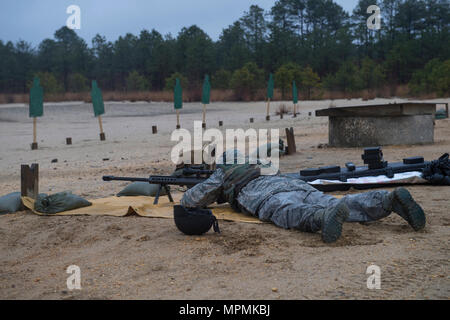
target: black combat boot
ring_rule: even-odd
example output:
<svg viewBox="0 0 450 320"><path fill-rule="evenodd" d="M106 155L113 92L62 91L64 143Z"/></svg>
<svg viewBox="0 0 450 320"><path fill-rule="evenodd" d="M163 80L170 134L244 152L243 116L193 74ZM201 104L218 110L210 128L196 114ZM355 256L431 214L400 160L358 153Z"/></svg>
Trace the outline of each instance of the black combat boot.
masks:
<svg viewBox="0 0 450 320"><path fill-rule="evenodd" d="M349 215L349 209L346 204L341 200L334 208L330 210L326 210L323 215L322 226L322 240L327 243L331 243L336 241L341 236L342 230L342 224L345 222Z"/></svg>
<svg viewBox="0 0 450 320"><path fill-rule="evenodd" d="M390 206L393 212L397 213L399 215L416 231L423 229L425 227L426 221L425 215L423 210L417 202L415 202L408 190L404 188L400 187L401 188L396 188L393 192L389 193L388 198L390 201Z"/></svg>

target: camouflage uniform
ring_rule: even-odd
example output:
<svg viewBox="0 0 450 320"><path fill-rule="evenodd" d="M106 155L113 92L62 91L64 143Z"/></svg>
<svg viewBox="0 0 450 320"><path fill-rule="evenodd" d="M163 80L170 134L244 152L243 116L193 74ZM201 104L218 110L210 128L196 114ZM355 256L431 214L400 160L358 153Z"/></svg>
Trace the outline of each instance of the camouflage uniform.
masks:
<svg viewBox="0 0 450 320"><path fill-rule="evenodd" d="M389 192L382 190L345 196L341 199L336 198L319 191L303 181L295 178L283 175L274 175L272 176L261 176L251 181L241 189L236 199L240 209L265 221L271 221L278 226L288 229L297 229L302 231L313 232L321 230L321 219L327 210L331 210L342 200L351 210L347 222L365 222L377 220L389 215L392 210L390 201L388 196ZM225 172L219 168L205 181L186 191L181 201L181 205L188 207L205 207L219 200L223 193L223 189Z"/></svg>

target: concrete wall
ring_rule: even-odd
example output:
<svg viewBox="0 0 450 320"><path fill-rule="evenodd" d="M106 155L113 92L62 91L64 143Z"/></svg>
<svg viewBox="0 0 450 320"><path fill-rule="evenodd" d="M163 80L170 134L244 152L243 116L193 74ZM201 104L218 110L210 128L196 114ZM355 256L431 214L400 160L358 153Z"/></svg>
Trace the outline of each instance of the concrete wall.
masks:
<svg viewBox="0 0 450 320"><path fill-rule="evenodd" d="M426 144L434 142L434 132L433 115L412 115L408 116L380 117L329 117L329 145L335 147L364 147L390 145L409 144Z"/></svg>

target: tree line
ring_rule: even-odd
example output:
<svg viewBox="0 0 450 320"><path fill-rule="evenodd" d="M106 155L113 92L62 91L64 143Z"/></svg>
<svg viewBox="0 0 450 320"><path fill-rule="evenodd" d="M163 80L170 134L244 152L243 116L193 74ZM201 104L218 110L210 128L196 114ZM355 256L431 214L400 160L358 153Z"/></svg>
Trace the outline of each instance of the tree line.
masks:
<svg viewBox="0 0 450 320"><path fill-rule="evenodd" d="M72 30L63 27L56 31L53 39L44 39L36 48L24 41L0 43L0 93L27 93L34 76L38 76L46 92L53 93L88 91L91 79L96 79L103 90L122 91L171 90L176 77L181 80L183 87L189 90L199 88L206 74L211 75L211 86L217 89L233 89L238 99L253 94L259 89L264 88L269 74L274 73L275 86L281 90L283 96L288 95L294 79L303 95L309 98L313 91L320 88L345 92L353 92L364 89L375 90L384 86L408 84L412 93L435 92L442 96L450 93L450 6L448 0L360 0L352 12L348 13L339 5L331 0L278 0L268 12L254 4L237 21L223 29L218 41L213 41L204 30L195 25L181 29L177 36L163 35L156 30L142 30L139 35L127 34L112 42L98 34L93 38L90 46ZM375 30L367 28L367 7L375 4L381 8L381 29Z"/></svg>

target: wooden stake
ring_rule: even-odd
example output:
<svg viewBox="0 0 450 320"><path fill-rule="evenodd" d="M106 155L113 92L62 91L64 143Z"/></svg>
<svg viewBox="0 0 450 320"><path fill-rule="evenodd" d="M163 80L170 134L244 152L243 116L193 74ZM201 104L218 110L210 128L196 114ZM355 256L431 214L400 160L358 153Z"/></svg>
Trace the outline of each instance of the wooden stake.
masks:
<svg viewBox="0 0 450 320"><path fill-rule="evenodd" d="M33 143L37 143L37 119L35 116L33 119Z"/></svg>
<svg viewBox="0 0 450 320"><path fill-rule="evenodd" d="M288 155L295 154L296 152L295 136L294 135L293 127L289 128L285 128L287 141L288 147L287 151Z"/></svg>
<svg viewBox="0 0 450 320"><path fill-rule="evenodd" d="M32 151L33 150L37 150L38 149L37 136L37 118L35 117L33 117L33 142L31 146Z"/></svg>
<svg viewBox="0 0 450 320"><path fill-rule="evenodd" d="M202 120L203 118L202 123L205 124L206 122L206 106L207 105L203 104L203 116Z"/></svg>
<svg viewBox="0 0 450 320"><path fill-rule="evenodd" d="M103 133L103 129L101 115L99 115L98 118L100 130L100 133Z"/></svg>
<svg viewBox="0 0 450 320"><path fill-rule="evenodd" d="M101 115L99 115L98 118L100 130L100 140L103 141L107 138L105 138L105 132L104 134L102 122Z"/></svg>
<svg viewBox="0 0 450 320"><path fill-rule="evenodd" d="M26 165L21 165L21 195L36 199L39 193L39 165L35 163L30 166Z"/></svg>
<svg viewBox="0 0 450 320"><path fill-rule="evenodd" d="M179 109L176 109L177 120L177 124L176 128L179 129L180 127L180 116Z"/></svg>
<svg viewBox="0 0 450 320"><path fill-rule="evenodd" d="M296 117L297 115L296 111L297 109L297 104L294 104L294 113L293 117Z"/></svg>
<svg viewBox="0 0 450 320"><path fill-rule="evenodd" d="M269 111L270 109L270 98L268 98L267 103L267 107L266 120L269 121L270 119Z"/></svg>
<svg viewBox="0 0 450 320"><path fill-rule="evenodd" d="M100 140L103 141L106 139L105 136L105 134L103 130L102 120L100 115L99 114L98 118L100 130Z"/></svg>

